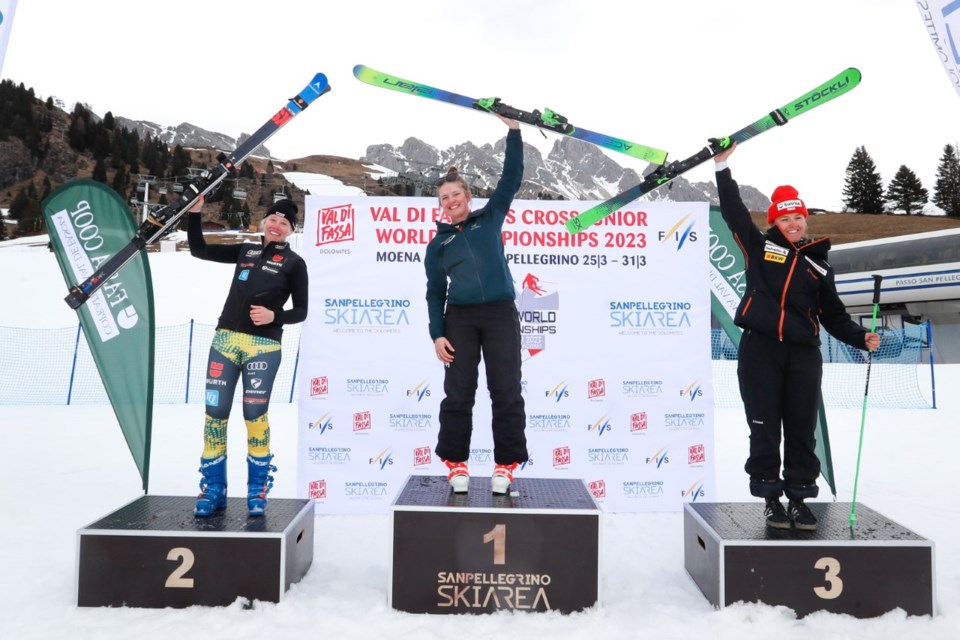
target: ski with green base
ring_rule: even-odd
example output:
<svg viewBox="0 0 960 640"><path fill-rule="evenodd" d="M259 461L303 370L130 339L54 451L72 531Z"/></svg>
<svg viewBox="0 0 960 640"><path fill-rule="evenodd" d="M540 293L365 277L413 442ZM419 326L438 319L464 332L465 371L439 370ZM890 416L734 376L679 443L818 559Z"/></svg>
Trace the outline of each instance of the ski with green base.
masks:
<svg viewBox="0 0 960 640"><path fill-rule="evenodd" d="M499 114L526 124L572 137L661 166L666 160L667 152L640 144L594 132L570 124L566 118L549 109L528 111L517 109L501 102L499 98L475 99L380 72L364 65L356 65L353 70L355 77L361 81L370 85L485 112Z"/></svg>
<svg viewBox="0 0 960 640"><path fill-rule="evenodd" d="M792 119L850 91L860 83L861 75L856 68L848 68L827 82L725 138L709 139L709 144L697 153L685 159L664 165L647 175L641 183L588 210L566 221L565 226L570 233L577 234L612 213L726 150L734 143L741 143L768 130L785 124Z"/></svg>

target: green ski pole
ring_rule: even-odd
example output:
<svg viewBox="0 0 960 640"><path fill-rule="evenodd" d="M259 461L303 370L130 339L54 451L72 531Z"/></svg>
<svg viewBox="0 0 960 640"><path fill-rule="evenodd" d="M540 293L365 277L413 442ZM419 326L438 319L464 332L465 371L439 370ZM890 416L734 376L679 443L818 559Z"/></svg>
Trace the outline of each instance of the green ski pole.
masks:
<svg viewBox="0 0 960 640"><path fill-rule="evenodd" d="M868 350L868 361L865 388L862 408L859 441L853 492L853 497L849 519L849 524L852 530L856 520L856 504L858 483L862 451L867 404L872 360L872 352ZM871 325L871 332L875 334L877 323L881 283L883 276L874 274L873 276L874 282L872 318Z"/></svg>

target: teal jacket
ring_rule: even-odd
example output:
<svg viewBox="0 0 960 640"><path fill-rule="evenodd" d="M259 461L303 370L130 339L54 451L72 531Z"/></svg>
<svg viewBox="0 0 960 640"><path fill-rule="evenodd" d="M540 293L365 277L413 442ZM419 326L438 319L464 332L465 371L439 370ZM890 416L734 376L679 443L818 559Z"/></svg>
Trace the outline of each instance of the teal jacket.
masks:
<svg viewBox="0 0 960 640"><path fill-rule="evenodd" d="M498 301L512 301L516 296L513 280L506 261L502 239L502 228L514 196L520 187L523 173L523 155L520 129L510 129L507 136L503 172L493 193L486 205L468 215L460 225L438 222L436 235L427 246L424 262L427 279L427 298L430 336L433 341L444 335L444 313L446 305L470 305Z"/></svg>

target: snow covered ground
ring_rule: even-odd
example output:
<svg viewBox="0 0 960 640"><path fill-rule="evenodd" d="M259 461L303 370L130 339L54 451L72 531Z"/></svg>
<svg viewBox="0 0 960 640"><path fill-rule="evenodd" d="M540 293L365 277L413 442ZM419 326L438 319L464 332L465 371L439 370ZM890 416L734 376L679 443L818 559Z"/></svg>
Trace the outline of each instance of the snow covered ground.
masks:
<svg viewBox="0 0 960 640"><path fill-rule="evenodd" d="M935 542L937 617L908 617L898 610L868 621L822 612L798 620L789 609L746 603L715 611L683 569L681 513L603 515L601 583L602 606L574 615L502 613L478 616L432 616L398 613L387 606L390 530L388 516L317 516L314 565L281 603L180 610L82 609L75 606L76 531L139 496L140 481L109 406L4 406L0 431L8 456L0 557L0 624L3 639L71 638L85 640L251 638L416 638L420 640L462 638L714 638L719 640L841 638L944 640L956 638L960 611L960 547L957 542L960 508L952 496L953 466L960 443L960 365L937 366L938 410L868 410L857 500ZM75 316L62 301L66 289L53 256L42 243L0 243L0 267L8 277L5 303L0 306L0 326L37 327L75 326ZM159 325L216 320L229 281L229 267L193 260L184 252L151 254ZM201 446L202 407L198 405L157 405L154 416L151 494L194 495L197 490L197 460ZM718 501L750 501L742 465L747 446L747 430L739 410L717 410ZM860 424L860 410L832 410L828 414L840 502L851 501ZM296 405L277 403L270 407L274 449L280 469L272 497L295 497ZM236 414L228 436L234 447L245 439L242 421ZM244 482L242 465L231 464L230 483L237 487Z"/></svg>

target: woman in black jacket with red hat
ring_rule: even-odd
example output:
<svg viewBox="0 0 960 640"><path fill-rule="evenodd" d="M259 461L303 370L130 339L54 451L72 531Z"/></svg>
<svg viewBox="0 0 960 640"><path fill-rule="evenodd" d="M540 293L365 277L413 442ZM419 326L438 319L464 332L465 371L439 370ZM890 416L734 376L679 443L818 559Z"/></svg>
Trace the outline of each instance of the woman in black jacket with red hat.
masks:
<svg viewBox="0 0 960 640"><path fill-rule="evenodd" d="M816 530L817 519L803 501L818 496L816 479L820 472L815 435L822 371L820 336L821 325L834 337L856 348L876 350L880 342L879 335L867 331L851 319L837 293L833 269L827 261L830 239L807 237L807 210L796 189L786 184L775 189L767 218L770 227L765 233L754 225L726 162L736 145L715 157L721 213L745 256L747 289L735 316L735 323L744 330L739 347L738 380L750 433L750 453L744 469L750 477L750 494L766 499L765 516L768 527ZM784 493L790 502L785 510L779 499ZM781 432L783 439L782 478L780 450Z"/></svg>

